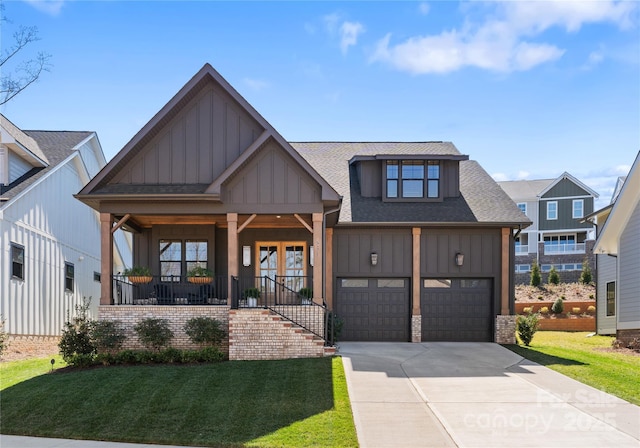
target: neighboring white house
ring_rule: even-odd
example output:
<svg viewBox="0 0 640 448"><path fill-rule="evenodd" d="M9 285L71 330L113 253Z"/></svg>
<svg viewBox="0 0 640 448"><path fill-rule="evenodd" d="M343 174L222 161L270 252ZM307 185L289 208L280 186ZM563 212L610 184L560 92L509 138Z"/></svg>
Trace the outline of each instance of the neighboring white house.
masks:
<svg viewBox="0 0 640 448"><path fill-rule="evenodd" d="M5 320L4 330L11 335L59 335L69 313L73 314L76 305L91 296L91 312L96 316L100 293L100 224L98 214L79 202L73 197L106 163L96 132L55 131L22 131L0 113L0 317ZM114 269L119 270L130 264L131 248L130 237L120 232L114 242Z"/></svg>
<svg viewBox="0 0 640 448"><path fill-rule="evenodd" d="M634 338L640 338L640 151L611 209L602 229L599 233L594 249L595 254L606 254L616 257L614 282L607 282L609 287L607 291L609 302L613 301L615 320L615 330L617 338L628 343Z"/></svg>

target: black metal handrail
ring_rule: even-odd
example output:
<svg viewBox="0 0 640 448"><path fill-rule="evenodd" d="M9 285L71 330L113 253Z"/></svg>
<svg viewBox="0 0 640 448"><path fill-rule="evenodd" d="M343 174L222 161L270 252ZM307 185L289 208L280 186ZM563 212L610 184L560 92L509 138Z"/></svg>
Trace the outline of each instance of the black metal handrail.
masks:
<svg viewBox="0 0 640 448"><path fill-rule="evenodd" d="M159 276L134 276L112 275L113 305L227 305L228 292L227 275L219 274L211 277L191 277L167 275Z"/></svg>

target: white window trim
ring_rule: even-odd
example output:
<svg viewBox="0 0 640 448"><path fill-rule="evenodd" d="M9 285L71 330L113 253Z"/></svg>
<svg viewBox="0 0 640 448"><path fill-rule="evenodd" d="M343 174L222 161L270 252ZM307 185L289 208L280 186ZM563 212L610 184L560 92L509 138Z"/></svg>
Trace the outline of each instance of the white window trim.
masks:
<svg viewBox="0 0 640 448"><path fill-rule="evenodd" d="M574 219L583 218L584 216L584 200L582 199L574 199L572 202L572 216ZM577 202L581 204L580 210L581 212L579 216L576 213L576 206Z"/></svg>
<svg viewBox="0 0 640 448"><path fill-rule="evenodd" d="M527 212L527 203L525 202L520 202L522 203L517 203L517 205L520 209L520 206L524 206L524 210L521 209L526 216Z"/></svg>
<svg viewBox="0 0 640 448"><path fill-rule="evenodd" d="M549 201L547 202L546 213L546 219L549 220L557 220L558 218L558 202L556 201ZM553 204L555 205L555 217L551 218L550 215L550 205Z"/></svg>

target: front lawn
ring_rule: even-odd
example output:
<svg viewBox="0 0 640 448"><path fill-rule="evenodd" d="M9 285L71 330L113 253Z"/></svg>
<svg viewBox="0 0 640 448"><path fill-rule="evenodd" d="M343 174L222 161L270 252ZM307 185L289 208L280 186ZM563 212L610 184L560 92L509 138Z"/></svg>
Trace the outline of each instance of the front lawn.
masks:
<svg viewBox="0 0 640 448"><path fill-rule="evenodd" d="M590 386L611 394L640 406L640 382L638 378L640 370L640 355L611 350L611 344L614 338L607 336L586 336L591 333L579 332L537 331L534 336L530 347L510 345L506 347L528 359L550 368Z"/></svg>
<svg viewBox="0 0 640 448"><path fill-rule="evenodd" d="M0 433L8 434L146 443L226 447L238 446L285 447L330 446L358 446L341 359L337 358L300 359L277 361L240 361L206 365L170 365L115 367L48 373L51 367L48 360L40 360L40 371L34 376L25 375L24 365L35 360L0 364L1 388L0 406L2 410Z"/></svg>

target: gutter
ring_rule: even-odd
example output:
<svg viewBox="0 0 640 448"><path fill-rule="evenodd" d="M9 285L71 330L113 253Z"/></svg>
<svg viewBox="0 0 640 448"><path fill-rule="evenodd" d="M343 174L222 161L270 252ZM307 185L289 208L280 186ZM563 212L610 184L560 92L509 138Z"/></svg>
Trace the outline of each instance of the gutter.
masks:
<svg viewBox="0 0 640 448"><path fill-rule="evenodd" d="M326 221L327 215L332 214L341 210L342 202L342 198L341 196L337 207L333 209L323 212L322 235L323 248L322 267L322 275L323 279L322 286L322 294L323 300L326 306Z"/></svg>

